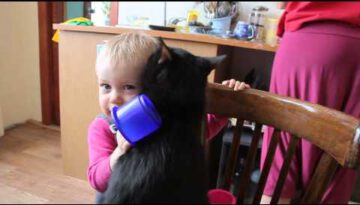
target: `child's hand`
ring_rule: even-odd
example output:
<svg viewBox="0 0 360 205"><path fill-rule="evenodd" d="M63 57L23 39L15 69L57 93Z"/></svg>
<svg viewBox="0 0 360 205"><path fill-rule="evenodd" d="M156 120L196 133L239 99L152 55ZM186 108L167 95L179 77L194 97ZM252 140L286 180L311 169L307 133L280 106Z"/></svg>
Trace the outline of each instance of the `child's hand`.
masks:
<svg viewBox="0 0 360 205"><path fill-rule="evenodd" d="M122 135L118 130L116 133L116 137L118 146L123 153L125 153L130 149L131 145Z"/></svg>
<svg viewBox="0 0 360 205"><path fill-rule="evenodd" d="M130 143L126 141L126 140L121 134L118 130L116 133L117 145L118 143L118 145L113 152L110 157L110 166L112 171L113 169L113 168L117 161L119 157L126 153L131 147Z"/></svg>
<svg viewBox="0 0 360 205"><path fill-rule="evenodd" d="M250 86L244 82L237 81L234 79L229 79L231 80L226 80L222 82L222 85L225 85L229 87L230 88L234 89L234 91L243 90L247 88L250 88Z"/></svg>

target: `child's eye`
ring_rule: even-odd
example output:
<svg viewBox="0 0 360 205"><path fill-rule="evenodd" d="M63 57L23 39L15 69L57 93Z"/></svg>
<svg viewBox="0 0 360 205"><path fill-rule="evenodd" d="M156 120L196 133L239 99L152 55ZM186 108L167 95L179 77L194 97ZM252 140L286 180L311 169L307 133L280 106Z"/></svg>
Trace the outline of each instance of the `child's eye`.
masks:
<svg viewBox="0 0 360 205"><path fill-rule="evenodd" d="M107 84L103 83L104 84L100 84L101 89L105 91L107 91L111 89L111 86Z"/></svg>
<svg viewBox="0 0 360 205"><path fill-rule="evenodd" d="M133 85L124 85L123 88L125 90L133 90L137 88Z"/></svg>

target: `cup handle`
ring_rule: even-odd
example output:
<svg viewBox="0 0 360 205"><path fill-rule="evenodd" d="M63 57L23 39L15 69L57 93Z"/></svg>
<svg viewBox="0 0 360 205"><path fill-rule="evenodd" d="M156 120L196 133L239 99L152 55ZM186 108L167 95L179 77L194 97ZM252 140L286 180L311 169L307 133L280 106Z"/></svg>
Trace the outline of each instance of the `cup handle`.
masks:
<svg viewBox="0 0 360 205"><path fill-rule="evenodd" d="M254 38L255 29L253 24L252 26L250 23L249 28L251 34L248 38L248 40L250 40Z"/></svg>

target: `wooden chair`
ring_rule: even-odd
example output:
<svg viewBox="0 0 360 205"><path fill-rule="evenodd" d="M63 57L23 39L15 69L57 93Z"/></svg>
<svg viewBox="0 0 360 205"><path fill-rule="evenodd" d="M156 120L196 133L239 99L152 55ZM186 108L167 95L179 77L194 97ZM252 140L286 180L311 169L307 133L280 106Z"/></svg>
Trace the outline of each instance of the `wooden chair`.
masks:
<svg viewBox="0 0 360 205"><path fill-rule="evenodd" d="M240 91L234 91L224 86L214 83L209 83L206 90L206 97L207 101L206 112L238 119L233 134L233 139L230 150L230 156L226 164L225 175L225 183L223 189L229 189L233 177L238 154L239 144L243 126L244 120L252 122L256 124L253 138L245 162L245 167L242 173L239 192L234 194L238 199L238 203L243 203L244 198L250 182L250 172L254 164L258 142L261 134L261 129L262 125L267 125L275 128L261 175L253 201L254 204L259 204L275 151L276 146L279 140L280 131L285 131L291 133L292 135L275 190L273 194L271 203L277 203L288 171L290 162L300 138L306 139L324 151L311 180L309 184L301 198L301 203L319 203L326 188L336 170L337 166L352 168L358 167L360 162L360 120L354 117L332 109L291 98L273 94L259 90L251 89ZM206 130L204 125L202 131Z"/></svg>

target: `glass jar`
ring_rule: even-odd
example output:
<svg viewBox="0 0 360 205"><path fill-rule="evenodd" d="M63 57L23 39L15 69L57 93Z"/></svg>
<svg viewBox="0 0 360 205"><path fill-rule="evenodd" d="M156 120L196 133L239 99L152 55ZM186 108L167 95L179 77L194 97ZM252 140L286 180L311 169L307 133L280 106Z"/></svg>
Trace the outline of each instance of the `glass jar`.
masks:
<svg viewBox="0 0 360 205"><path fill-rule="evenodd" d="M265 20L267 16L267 14L268 8L263 6L258 6L254 8L253 8L251 13L249 15L249 21L248 19L249 24L254 26L254 31L255 29L254 36L255 36L253 40L253 41L262 42L264 41L265 27Z"/></svg>

